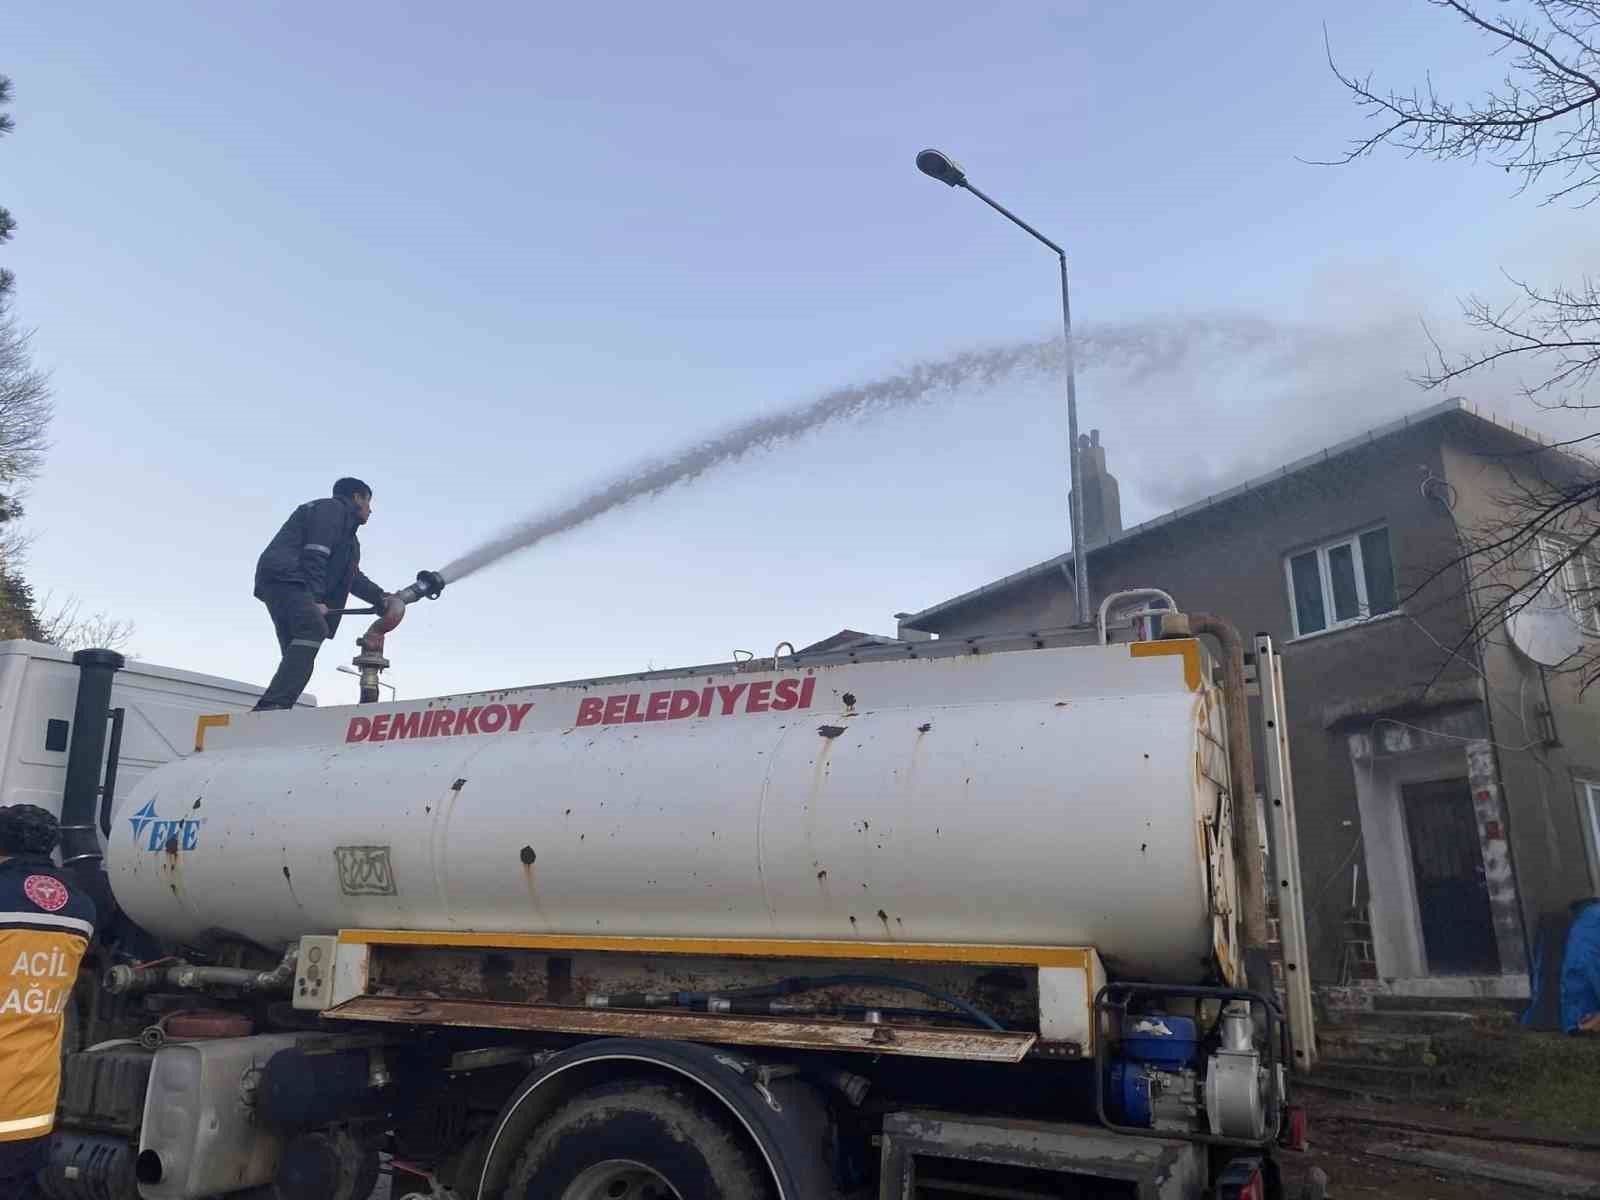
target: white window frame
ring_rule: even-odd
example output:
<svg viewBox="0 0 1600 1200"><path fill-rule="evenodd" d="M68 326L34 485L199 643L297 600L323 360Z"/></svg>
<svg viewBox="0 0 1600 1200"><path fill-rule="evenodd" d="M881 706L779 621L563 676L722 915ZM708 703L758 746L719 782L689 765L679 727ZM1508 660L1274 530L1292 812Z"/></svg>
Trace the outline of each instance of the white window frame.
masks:
<svg viewBox="0 0 1600 1200"><path fill-rule="evenodd" d="M1589 848L1591 869L1591 880L1595 889L1600 890L1600 782L1578 777L1576 781L1579 791L1583 831Z"/></svg>
<svg viewBox="0 0 1600 1200"><path fill-rule="evenodd" d="M1298 548L1284 555L1283 564L1292 627L1295 638L1311 637L1390 616L1402 611L1397 590L1395 607L1378 614L1371 613L1367 592L1365 565L1361 549L1361 537L1379 531L1390 531L1386 523L1378 523L1325 542ZM1319 575L1325 623L1320 630L1302 631L1299 626L1299 610L1293 572L1293 560L1315 552ZM1358 608L1356 617L1340 620L1336 618L1331 575L1328 563L1328 552L1347 546L1351 548ZM1394 572L1394 549L1392 535L1389 540L1390 570Z"/></svg>
<svg viewBox="0 0 1600 1200"><path fill-rule="evenodd" d="M1590 636L1600 636L1600 563L1592 552L1579 553L1576 541L1554 534L1539 534L1537 540L1538 562L1540 575L1549 570L1558 561L1563 558L1558 574L1547 580L1545 588L1558 587L1562 598L1583 631Z"/></svg>

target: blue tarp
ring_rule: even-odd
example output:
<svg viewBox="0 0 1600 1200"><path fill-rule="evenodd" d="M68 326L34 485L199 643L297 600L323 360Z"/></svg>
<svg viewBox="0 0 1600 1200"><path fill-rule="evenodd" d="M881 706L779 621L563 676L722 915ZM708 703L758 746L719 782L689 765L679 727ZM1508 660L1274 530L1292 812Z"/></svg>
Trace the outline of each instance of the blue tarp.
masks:
<svg viewBox="0 0 1600 1200"><path fill-rule="evenodd" d="M1573 921L1567 939L1562 967L1560 993L1562 1026L1567 1033L1577 1033L1584 1020L1600 1015L1600 901L1594 901L1582 910Z"/></svg>
<svg viewBox="0 0 1600 1200"><path fill-rule="evenodd" d="M1520 1018L1521 1025L1530 1031L1545 1032L1558 1032L1562 1030L1560 1006L1560 984L1566 944L1574 915L1568 908L1540 913L1537 926L1530 977L1530 1002Z"/></svg>

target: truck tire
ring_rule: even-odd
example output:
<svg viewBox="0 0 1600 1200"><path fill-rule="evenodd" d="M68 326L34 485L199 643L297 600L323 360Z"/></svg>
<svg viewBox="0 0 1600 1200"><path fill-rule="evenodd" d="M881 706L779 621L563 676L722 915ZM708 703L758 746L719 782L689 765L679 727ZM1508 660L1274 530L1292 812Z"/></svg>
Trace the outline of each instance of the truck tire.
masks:
<svg viewBox="0 0 1600 1200"><path fill-rule="evenodd" d="M769 1200L771 1189L768 1175L744 1138L703 1096L671 1083L637 1080L608 1083L580 1092L536 1128L517 1161L503 1195L504 1200Z"/></svg>

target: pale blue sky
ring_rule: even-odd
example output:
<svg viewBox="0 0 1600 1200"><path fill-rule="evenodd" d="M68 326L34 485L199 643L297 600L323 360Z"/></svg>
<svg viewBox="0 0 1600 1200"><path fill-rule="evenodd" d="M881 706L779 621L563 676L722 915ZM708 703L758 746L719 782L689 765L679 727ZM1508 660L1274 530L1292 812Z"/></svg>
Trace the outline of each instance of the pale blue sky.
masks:
<svg viewBox="0 0 1600 1200"><path fill-rule="evenodd" d="M1433 401L1403 379L1421 360L1420 316L1448 325L1457 295L1498 286L1502 268L1541 279L1572 273L1600 257L1589 215L1540 207L1494 170L1381 157L1341 170L1311 167L1362 126L1323 62L1322 22L1345 62L1403 82L1489 79L1478 41L1419 0L1299 4L822 4L764 9L747 5L41 4L8 5L0 69L15 81L17 132L0 144L0 197L20 223L0 261L18 273L17 308L56 387L55 447L30 503L33 581L137 621L136 651L157 662L261 681L277 659L265 613L249 595L253 558L290 508L350 472L374 483L376 515L364 538L369 574L393 589L516 517L707 431L962 347L1047 335L1059 317L1053 259L972 199L917 175L913 155L930 144L961 158L975 181L1069 246L1080 324L1252 315L1283 327L1265 358L1205 346L1156 370L1087 372L1079 387L1083 425L1103 428L1130 524L1208 487ZM1057 381L1035 380L813 438L605 520L462 583L391 638L392 681L410 696L714 659L889 620L1064 549L1064 419ZM314 687L325 702L351 697L346 636L325 650ZM1529 421L1506 380L1468 390Z"/></svg>

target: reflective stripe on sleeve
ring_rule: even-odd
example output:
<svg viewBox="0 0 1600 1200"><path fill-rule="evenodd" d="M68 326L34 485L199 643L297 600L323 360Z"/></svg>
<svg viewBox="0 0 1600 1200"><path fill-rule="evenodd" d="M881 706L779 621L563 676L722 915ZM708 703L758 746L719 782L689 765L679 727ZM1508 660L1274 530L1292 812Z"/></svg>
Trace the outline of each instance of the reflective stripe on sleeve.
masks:
<svg viewBox="0 0 1600 1200"><path fill-rule="evenodd" d="M31 1130L49 1130L54 1124L54 1112L36 1116L0 1121L0 1134L23 1132Z"/></svg>
<svg viewBox="0 0 1600 1200"><path fill-rule="evenodd" d="M331 548L324 545L307 543L304 547L305 550L318 553L324 556L331 556Z"/></svg>
<svg viewBox="0 0 1600 1200"><path fill-rule="evenodd" d="M323 644L321 640L301 639L292 639L289 644L291 646L314 647L319 647Z"/></svg>
<svg viewBox="0 0 1600 1200"><path fill-rule="evenodd" d="M89 922L79 918L42 912L10 912L0 911L0 926L29 925L44 928L65 929L80 933L86 937L92 936L93 927Z"/></svg>

